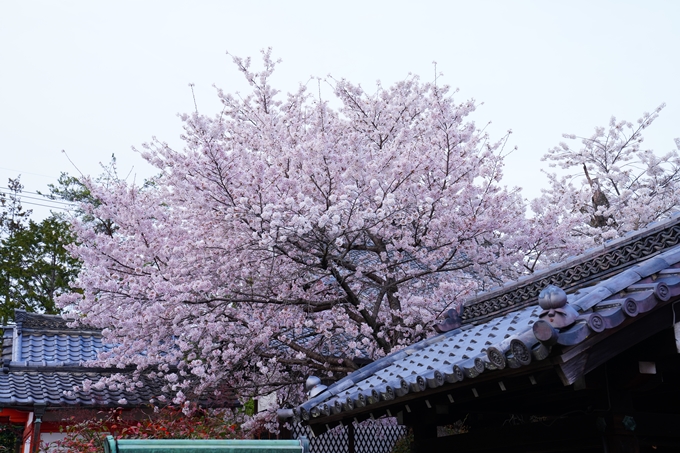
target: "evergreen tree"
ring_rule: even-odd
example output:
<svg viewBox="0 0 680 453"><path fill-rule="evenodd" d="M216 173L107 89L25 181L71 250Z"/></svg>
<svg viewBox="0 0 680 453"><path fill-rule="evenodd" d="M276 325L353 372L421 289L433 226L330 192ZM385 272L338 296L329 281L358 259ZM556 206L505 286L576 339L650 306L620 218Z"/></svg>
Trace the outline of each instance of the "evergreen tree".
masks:
<svg viewBox="0 0 680 453"><path fill-rule="evenodd" d="M69 223L60 215L54 214L36 223L30 218L31 210L23 210L21 203L21 194L23 187L18 178L8 180L9 193L0 194L0 274L0 322L4 324L11 320L16 308L34 312L40 312L54 314L59 312L54 299L60 294L70 291L69 284L76 276L80 267L79 261L71 256L66 247L76 240L70 229Z"/></svg>

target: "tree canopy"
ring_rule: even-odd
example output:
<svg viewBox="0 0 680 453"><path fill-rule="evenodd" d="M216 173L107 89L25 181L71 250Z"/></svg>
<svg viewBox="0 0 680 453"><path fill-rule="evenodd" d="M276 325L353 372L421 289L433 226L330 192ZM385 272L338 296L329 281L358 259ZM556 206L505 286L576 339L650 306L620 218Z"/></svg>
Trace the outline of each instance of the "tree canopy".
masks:
<svg viewBox="0 0 680 453"><path fill-rule="evenodd" d="M553 167L562 168L562 174L548 173L549 184L542 197L534 201L532 207L539 218L551 218L561 238L551 245L561 244L562 252L572 253L643 227L652 222L666 218L680 207L680 156L675 149L659 155L652 150L643 148L643 133L658 117L664 105L649 113L645 113L634 123L612 117L607 127L596 127L593 134L588 137L579 137L574 134L565 134L564 138L574 141L580 141L580 147L564 142L548 151L543 159ZM680 139L676 139L676 146L680 151ZM553 258L562 259L562 253Z"/></svg>
<svg viewBox="0 0 680 453"><path fill-rule="evenodd" d="M427 336L432 322L445 311L457 307L466 297L558 259L658 217L676 205L677 154L660 157L639 149L640 133L659 113L647 114L637 127L613 120L608 130L600 129L577 151L564 144L550 151L546 159L583 172L584 184L578 187L571 177L550 176L550 189L532 204L534 214L527 217L521 193L502 186L503 152L508 136L493 139L469 119L477 104L473 101L456 102L451 88L412 76L387 88L379 84L372 93L346 80L328 79L334 98L325 101L304 86L284 97L269 83L277 63L264 51L262 71L253 70L249 59L232 58L250 85L250 93L239 95L217 90L224 109L217 115L183 114L185 147L179 151L158 140L146 145L140 155L157 168L160 175L140 186L115 178L79 180L88 191L73 229L79 240L71 249L83 266L75 285L82 290L60 297L60 304L77 312L83 322L101 328L114 349L98 357L100 366L134 366L137 374L165 380L177 404L224 385L250 396L274 390L291 392L284 397L289 403L299 397L300 383L311 373L334 379L356 369L361 359L374 359Z"/></svg>
<svg viewBox="0 0 680 453"><path fill-rule="evenodd" d="M74 241L69 222L58 215L54 214L38 222L33 221L30 217L32 211L23 209L21 202L21 195L23 187L18 178L9 180L7 193L0 194L1 209L0 214L0 296L2 300L0 307L0 321L3 325L14 317L14 310L18 308L26 310L54 314L59 312L54 300L61 294L71 291L70 285L79 269L79 263L66 249Z"/></svg>
<svg viewBox="0 0 680 453"><path fill-rule="evenodd" d="M61 304L75 307L85 323L102 327L110 342L121 345L100 358L102 364L118 366L134 364L138 371L166 379L181 401L187 390L204 391L221 381L254 393L301 382L309 372L334 377L356 369L355 356L373 359L426 336L430 322L465 296L516 274L523 251L524 204L519 194L501 187L503 137L494 141L467 118L477 108L473 101L455 103L451 89L413 77L371 93L345 80L331 80L333 103L313 97L304 86L283 98L269 83L276 64L265 51L263 71L252 71L249 60L233 59L253 90L242 97L218 91L224 110L214 118L197 113L183 116L185 149L176 151L160 141L149 144L141 153L161 174L145 187L112 180L105 186L84 180L97 203L82 206L87 214L115 224L115 231L94 230L84 221L74 223L79 242L73 252L85 263L76 285L85 292L61 298Z"/></svg>

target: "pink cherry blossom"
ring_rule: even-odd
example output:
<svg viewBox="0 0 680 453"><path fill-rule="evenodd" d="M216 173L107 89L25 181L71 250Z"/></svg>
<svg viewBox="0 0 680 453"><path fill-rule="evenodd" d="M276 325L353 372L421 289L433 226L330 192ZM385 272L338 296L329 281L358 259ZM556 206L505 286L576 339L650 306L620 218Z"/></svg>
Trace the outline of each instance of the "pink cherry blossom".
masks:
<svg viewBox="0 0 680 453"><path fill-rule="evenodd" d="M92 216L74 223L80 241L72 251L84 262L76 292L61 298L60 305L78 313L83 323L104 328L107 342L118 346L98 357L99 366L136 366L135 375L165 380L177 402L228 387L248 395L279 390L283 401L299 397L299 387L288 387L313 374L336 377L355 369L354 355L377 358L426 336L435 318L470 295L517 275L527 248L525 206L520 194L502 187L502 149L508 137L495 141L467 118L476 108L475 101L456 102L450 88L410 77L389 87L378 86L371 92L346 80L329 79L335 98L331 101L318 99L304 86L284 97L269 84L276 62L264 51L264 70L253 72L248 59L233 58L253 90L240 95L217 91L224 108L216 115L184 114L184 150L175 150L159 140L146 145L141 155L158 169L158 177L141 186L118 180L86 182L97 202L83 207ZM109 228L94 228L92 219L105 219Z"/></svg>
<svg viewBox="0 0 680 453"><path fill-rule="evenodd" d="M643 133L659 115L665 105L661 105L651 113L645 113L635 124L627 121L619 121L612 117L607 127L597 127L591 137L578 137L573 134L565 134L563 138L580 141L581 147L576 147L564 142L550 150L543 158L553 167L562 168L562 174L548 173L549 188L543 192L543 196L532 203L534 228L543 233L535 236L535 247L529 256L544 263L559 261L569 254L575 254L584 249L644 227L651 222L666 218L680 207L680 156L675 149L660 155L651 150L642 148ZM676 147L680 148L680 142L676 139Z"/></svg>

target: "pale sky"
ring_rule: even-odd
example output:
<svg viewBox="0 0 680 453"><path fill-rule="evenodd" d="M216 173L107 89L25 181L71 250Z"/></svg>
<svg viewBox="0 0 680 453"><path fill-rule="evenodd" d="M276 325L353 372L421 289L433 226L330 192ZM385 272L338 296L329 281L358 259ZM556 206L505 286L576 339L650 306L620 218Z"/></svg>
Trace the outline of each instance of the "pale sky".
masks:
<svg viewBox="0 0 680 453"><path fill-rule="evenodd" d="M154 173L132 149L155 137L181 149L181 124L176 114L194 110L189 82L194 84L199 112L212 114L220 110L213 84L229 92L246 88L226 51L258 61L260 48L273 47L275 56L283 60L273 81L285 93L313 77L345 78L371 89L379 78L385 86L414 73L429 81L434 78L433 60L444 77L439 81L459 88L458 101L472 98L484 103L473 117L480 127L491 120L490 132L496 139L512 128L511 145L519 148L506 159L505 185L523 187L526 198L534 198L547 181L540 171L545 165L539 157L562 140L561 133L589 136L595 126L605 126L611 116L632 121L664 102L668 105L646 135L646 146L660 153L675 149L673 139L680 136L680 2L674 0L616 1L354 1L331 2L315 1L18 1L0 0L0 187L6 187L8 178L21 174L27 192L43 191L63 171L79 174L60 150L64 150L83 174L99 174L98 162L108 162L112 153L118 157L120 173L140 181Z"/></svg>

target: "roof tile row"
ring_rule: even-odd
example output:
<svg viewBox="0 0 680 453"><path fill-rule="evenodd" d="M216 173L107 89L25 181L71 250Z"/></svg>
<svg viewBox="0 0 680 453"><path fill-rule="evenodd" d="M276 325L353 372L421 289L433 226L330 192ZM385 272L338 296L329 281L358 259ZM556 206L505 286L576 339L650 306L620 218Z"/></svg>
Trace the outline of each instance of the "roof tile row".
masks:
<svg viewBox="0 0 680 453"><path fill-rule="evenodd" d="M148 404L151 399L157 397L160 393L160 389L147 382L141 387L136 387L131 391L119 386L100 386L90 385L111 374L99 372L55 371L35 370L37 371L14 371L10 373L0 373L0 406L28 406L36 404L45 404L51 406L88 406L107 407L130 406ZM87 392L83 390L83 385L90 388Z"/></svg>
<svg viewBox="0 0 680 453"><path fill-rule="evenodd" d="M680 246L676 246L589 287L579 289L566 297L565 313L573 313L573 321L564 326L554 324L549 309L534 305L525 306L478 324L469 324L422 341L381 359L345 377L294 410L294 418L308 420L343 413L350 413L363 406L401 398L407 394L475 378L482 373L507 367L516 368L548 358L553 347L563 348L576 345L608 329L616 328L629 318L633 318L680 294Z"/></svg>

